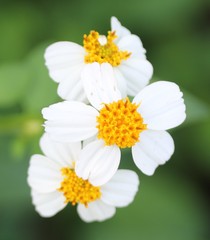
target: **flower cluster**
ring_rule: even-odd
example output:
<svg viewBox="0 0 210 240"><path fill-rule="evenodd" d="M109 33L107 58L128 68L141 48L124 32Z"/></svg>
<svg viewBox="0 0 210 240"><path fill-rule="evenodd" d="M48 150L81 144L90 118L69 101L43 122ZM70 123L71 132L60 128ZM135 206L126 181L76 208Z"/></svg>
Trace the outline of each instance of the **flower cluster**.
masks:
<svg viewBox="0 0 210 240"><path fill-rule="evenodd" d="M76 205L79 216L86 222L102 221L111 217L115 214L116 207L124 207L132 202L138 190L139 184L138 174L131 170L119 169L122 148L131 148L134 163L145 175L153 175L157 167L169 160L174 151L174 143L170 134L166 131L179 125L184 121L186 116L183 95L179 88L174 82L160 81L147 85L153 73L153 68L150 62L146 59L145 50L139 37L133 34L121 24L116 18L111 17L111 29L106 36L102 35L95 31L91 31L89 35L84 34L83 46L70 42L58 42L51 45L46 49L45 56L46 65L53 80L59 83L58 88L58 94L64 101L52 105L43 109L42 113L45 120L44 126L45 132L40 140L40 145L43 155L35 155L31 157L28 173L28 183L31 188L32 199L37 212L44 217L51 217L61 210L69 203Z"/></svg>

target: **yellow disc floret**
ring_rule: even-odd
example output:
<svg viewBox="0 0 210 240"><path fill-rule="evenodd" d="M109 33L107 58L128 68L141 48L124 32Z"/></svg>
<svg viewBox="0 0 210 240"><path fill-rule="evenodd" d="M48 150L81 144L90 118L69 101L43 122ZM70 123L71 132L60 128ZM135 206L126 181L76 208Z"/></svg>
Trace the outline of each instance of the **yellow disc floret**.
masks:
<svg viewBox="0 0 210 240"><path fill-rule="evenodd" d="M126 60L132 54L126 51L120 51L116 44L112 41L117 38L115 32L113 32L109 31L107 37L103 36L100 36L98 32L94 31L91 31L89 35L84 34L84 39L83 41L84 47L87 53L87 54L84 59L85 63L90 63L97 62L101 64L102 63L109 63L113 66L119 66L122 60Z"/></svg>
<svg viewBox="0 0 210 240"><path fill-rule="evenodd" d="M63 192L64 195L66 199L66 203L71 202L72 206L78 203L84 204L87 208L89 202L95 201L96 200L100 198L101 194L100 187L93 186L88 180L84 180L76 175L75 171L67 167L68 168L62 168L61 171L64 178L59 189L57 190Z"/></svg>
<svg viewBox="0 0 210 240"><path fill-rule="evenodd" d="M124 100L120 100L116 102L113 102L109 104L105 104L103 108L100 110L100 114L97 118L98 138L104 140L106 145L111 145L115 144L121 148L132 147L135 143L139 141L139 136L141 132L147 128L147 125L143 123L143 119L139 112L138 114L137 108L140 106L132 102L127 98Z"/></svg>

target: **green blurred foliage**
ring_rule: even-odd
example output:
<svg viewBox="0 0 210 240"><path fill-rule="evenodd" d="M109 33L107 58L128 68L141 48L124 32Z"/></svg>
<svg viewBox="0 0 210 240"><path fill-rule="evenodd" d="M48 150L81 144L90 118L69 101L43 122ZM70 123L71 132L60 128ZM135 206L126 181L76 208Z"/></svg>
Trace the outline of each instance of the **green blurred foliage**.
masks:
<svg viewBox="0 0 210 240"><path fill-rule="evenodd" d="M36 1L2 1L0 11L0 28L1 32L0 43L0 187L1 191L0 202L0 239L4 240L27 239L124 239L197 240L206 240L210 238L209 226L210 200L210 154L209 147L210 125L210 73L209 69L210 57L210 4L208 0L145 0L115 1L85 0L69 1L65 0L46 2L40 0ZM49 78L44 62L43 56L45 48L51 43L62 40L72 41L82 44L82 35L93 29L105 34L110 27L109 21L112 15L118 17L121 22L134 33L140 36L147 51L148 58L154 67L154 80L162 79L178 83L183 91L187 109L187 121L180 127L173 130L172 134L175 140L176 150L171 160L165 165L159 168L153 177L145 177L135 168L129 152L125 151L121 167L128 168L138 171L141 182L140 190L134 202L126 208L118 209L115 217L103 223L84 224L77 215L75 208L69 206L64 210L51 219L44 219L38 216L31 203L30 190L26 183L28 163L31 155L40 152L39 145L39 138L43 132L41 110L42 108L60 100L56 93L58 85Z"/></svg>

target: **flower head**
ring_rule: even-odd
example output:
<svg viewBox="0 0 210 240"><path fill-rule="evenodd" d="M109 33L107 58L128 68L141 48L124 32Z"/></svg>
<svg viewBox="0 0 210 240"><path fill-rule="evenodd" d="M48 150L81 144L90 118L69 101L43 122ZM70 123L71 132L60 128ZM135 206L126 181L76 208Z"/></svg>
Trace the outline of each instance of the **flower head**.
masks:
<svg viewBox="0 0 210 240"><path fill-rule="evenodd" d="M119 65L120 65L123 60L127 60L130 56L132 54L126 51L121 51L118 47L114 42L114 41L117 37L116 33L113 31L114 32L109 31L107 37L105 36L100 36L98 32L94 31L91 31L89 35L84 35L84 48L87 53L85 56L85 60L84 58L85 63L92 63L97 62L101 64L102 63L108 63L115 67Z"/></svg>
<svg viewBox="0 0 210 240"><path fill-rule="evenodd" d="M146 124L143 123L143 119L141 115L137 112L138 105L134 103L134 104L130 102L129 98L124 99L120 100L108 104L104 104L104 107L100 110L100 114L97 117L97 121L98 125L96 126L98 129L98 133L97 137L100 139L103 139L106 145L110 146L115 144L121 148L132 147L135 143L139 141L139 137L140 133L146 129Z"/></svg>
<svg viewBox="0 0 210 240"><path fill-rule="evenodd" d="M80 142L68 144L69 143L61 143L53 141L46 133L41 137L40 145L45 155L32 155L28 172L28 184L30 185L32 198L34 204L37 212L44 217L51 217L60 211L68 204L77 205L77 210L80 217L87 222L98 221L102 221L112 217L115 213L117 207L122 207L126 206L132 202L137 191L139 183L138 176L132 170L118 170L111 178L108 182L96 186L91 183L90 179L96 177L98 171L94 172L94 168L98 167L97 163L88 170L83 164L82 169L79 163L82 151ZM82 172L90 170L91 173L87 179L83 179L78 173L77 168Z"/></svg>
<svg viewBox="0 0 210 240"><path fill-rule="evenodd" d="M96 136L97 140L89 144L86 149L91 152L97 151L97 149L106 147L107 151L111 153L118 152L120 148L128 147L132 148L132 153L134 161L138 168L146 174L151 175L153 174L158 165L164 164L170 158L174 151L174 143L172 137L165 130L173 128L181 124L184 120L186 116L183 95L178 86L173 82L160 81L147 86L136 95L131 103L128 98L122 99L120 93L117 89L111 66L105 63L100 66L96 63L92 65L92 69L86 68L83 75L83 81L88 80L90 84L85 84L85 90L89 100L93 107L83 103L73 102L63 102L52 105L42 111L44 118L48 120L45 123L45 129L55 140L72 142L86 139L92 136ZM112 158L113 163L120 160L111 157L111 154L108 158ZM107 81L102 81L105 77ZM88 161L92 162L91 157Z"/></svg>
<svg viewBox="0 0 210 240"><path fill-rule="evenodd" d="M147 85L152 75L153 71L152 65L146 60L145 51L138 36L131 34L130 31L121 25L117 18L113 17L111 19L111 31L108 31L107 36L101 35L95 31L91 31L88 35L84 33L83 46L77 44L72 42L57 42L51 45L46 49L45 56L46 65L53 80L59 83L58 93L63 99L68 100L87 101L87 97L83 89L83 83L81 80L81 74L85 66L90 65L96 62L100 64L107 63L113 67L115 77L117 80L117 84L123 97L127 95L133 96L146 85Z"/></svg>

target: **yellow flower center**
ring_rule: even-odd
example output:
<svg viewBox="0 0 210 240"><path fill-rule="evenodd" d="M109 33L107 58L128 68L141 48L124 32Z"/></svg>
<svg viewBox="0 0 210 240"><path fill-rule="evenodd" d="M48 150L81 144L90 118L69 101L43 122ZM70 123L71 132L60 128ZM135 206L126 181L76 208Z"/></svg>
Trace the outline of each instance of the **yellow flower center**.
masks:
<svg viewBox="0 0 210 240"><path fill-rule="evenodd" d="M112 41L117 37L115 33L116 32L113 32L109 31L107 37L103 36L100 36L98 32L94 31L91 31L89 35L84 34L84 39L83 41L84 47L87 53L87 54L84 59L85 63L90 63L97 62L101 64L102 63L109 63L113 66L119 66L122 60L126 60L132 54L126 51L120 51L116 44Z"/></svg>
<svg viewBox="0 0 210 240"><path fill-rule="evenodd" d="M64 178L59 189L57 190L63 192L64 195L66 199L66 203L71 202L72 206L78 203L84 204L87 208L89 202L95 201L96 200L100 198L101 194L100 187L92 186L94 185L90 184L88 180L84 180L76 175L75 171L67 167L61 169L62 174Z"/></svg>
<svg viewBox="0 0 210 240"><path fill-rule="evenodd" d="M126 100L121 100L107 104L100 110L100 114L97 118L98 126L97 124L98 132L98 138L104 140L107 145L111 145L115 144L121 148L132 147L135 143L139 141L139 136L141 132L147 128L147 125L143 123L143 117L138 113L137 109L139 105L130 102L129 98L124 99Z"/></svg>

